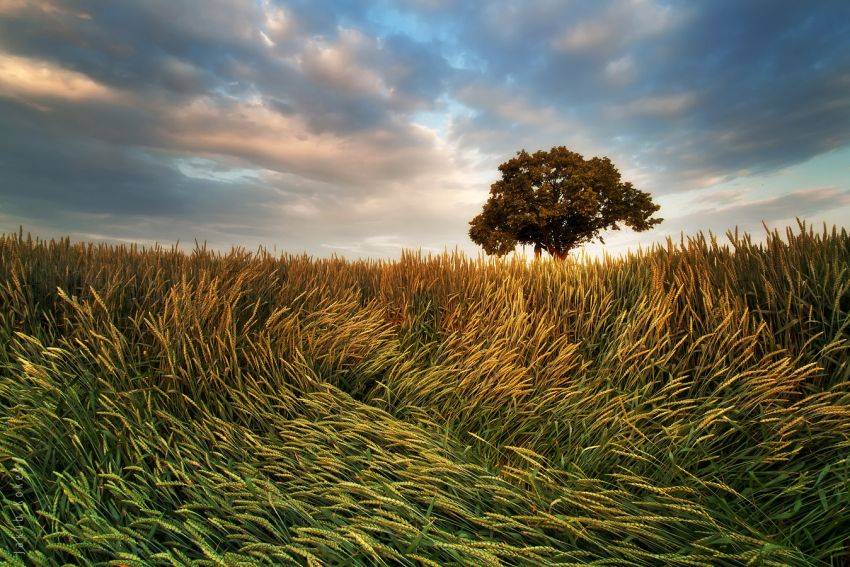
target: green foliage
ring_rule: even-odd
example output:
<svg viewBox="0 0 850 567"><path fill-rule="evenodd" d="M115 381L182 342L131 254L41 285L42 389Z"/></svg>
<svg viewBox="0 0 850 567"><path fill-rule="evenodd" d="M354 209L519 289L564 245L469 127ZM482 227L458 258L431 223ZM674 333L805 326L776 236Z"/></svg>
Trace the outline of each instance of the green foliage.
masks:
<svg viewBox="0 0 850 567"><path fill-rule="evenodd" d="M586 159L562 146L530 154L523 150L499 167L503 177L491 186L490 196L481 213L470 222L469 236L489 254L503 255L513 251L518 244L534 244L536 256L543 250L560 259L564 259L572 248L595 239L605 230L619 230L621 223L637 231L647 230L664 220L651 217L660 207L653 203L649 194L635 189L630 182L622 182L620 173L607 157Z"/></svg>
<svg viewBox="0 0 850 567"><path fill-rule="evenodd" d="M846 231L816 234L805 229L771 234L763 246L731 233L728 246L702 236L618 259L548 263L404 254L399 262L324 260L233 251L226 255L36 241L15 236L0 237L0 559L3 565L800 565L845 565L850 559L850 241Z"/></svg>

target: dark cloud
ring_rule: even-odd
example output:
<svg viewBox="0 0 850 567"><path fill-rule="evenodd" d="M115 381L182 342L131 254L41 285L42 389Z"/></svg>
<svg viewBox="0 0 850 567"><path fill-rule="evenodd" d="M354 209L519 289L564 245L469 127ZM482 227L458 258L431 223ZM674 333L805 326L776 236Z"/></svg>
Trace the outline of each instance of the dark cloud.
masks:
<svg viewBox="0 0 850 567"><path fill-rule="evenodd" d="M191 222L213 215L256 215L264 202L273 201L277 195L268 189L244 182L238 183L186 177L173 162L154 152L118 147L92 140L66 139L45 140L35 137L24 138L20 133L14 141L14 151L9 151L10 143L4 140L0 144L0 152L13 159L3 159L0 191L6 211L20 213L33 210L78 212L119 216L146 216L179 219Z"/></svg>
<svg viewBox="0 0 850 567"><path fill-rule="evenodd" d="M706 174L723 176L743 171L752 173L774 170L850 143L850 8L846 2L821 2L817 4L749 2L714 2L705 4L697 17L669 39L679 58L655 72L653 80L696 95L698 102L682 121L683 131L670 136L670 145L682 149L676 156L686 167L704 169ZM698 152L702 157L693 159Z"/></svg>
<svg viewBox="0 0 850 567"><path fill-rule="evenodd" d="M472 38L463 46L488 63L475 80L510 89L536 107L555 107L563 117L579 114L599 147L618 148L624 135L642 142L622 148L624 155L638 156L641 161L663 163L670 174L662 179L671 191L673 181L698 183L702 178L769 171L803 161L850 142L850 4L838 1L807 3L749 1L658 4L642 0L616 0L603 4L581 4L568 9L542 0L528 3L492 2L474 17L461 17L462 36ZM481 143L475 132L504 131L506 118L482 112L456 129L457 138ZM533 128L514 136L517 146L533 145L536 134ZM576 145L570 123L562 131L563 143ZM488 149L503 153L497 137ZM514 127L524 125L519 115Z"/></svg>
<svg viewBox="0 0 850 567"><path fill-rule="evenodd" d="M27 4L25 9L0 18L0 47L8 52L48 60L82 73L103 84L136 92L171 93L178 96L196 95L228 79L229 61L243 57L250 57L260 37L256 22L260 16L259 9L248 4L226 0L213 0L200 7L191 2L154 1L127 3L106 3L80 0L58 3L39 0Z"/></svg>
<svg viewBox="0 0 850 567"><path fill-rule="evenodd" d="M2 157L2 180L0 190L10 207L17 202L36 203L46 206L82 211L153 214L174 210L177 214L186 212L178 198L180 188L168 186L175 180L170 175L163 176L162 166L145 155L111 143L110 138L98 140L79 136L71 124L61 119L75 116L71 112L47 112L26 108L22 109L0 100L0 129L16 135L0 137L0 153ZM61 117L58 124L51 121L54 113Z"/></svg>

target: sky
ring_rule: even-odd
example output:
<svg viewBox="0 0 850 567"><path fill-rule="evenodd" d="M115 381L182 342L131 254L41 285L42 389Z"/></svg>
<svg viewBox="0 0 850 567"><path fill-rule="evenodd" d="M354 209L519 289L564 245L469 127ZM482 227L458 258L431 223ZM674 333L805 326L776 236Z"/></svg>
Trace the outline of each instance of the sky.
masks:
<svg viewBox="0 0 850 567"><path fill-rule="evenodd" d="M430 253L457 249L476 256L480 250L468 237L469 221L480 211L501 164L524 148L530 152L562 145L587 157L608 156L634 187L650 193L665 221L648 232L608 232L604 250L614 254L702 231L722 236L734 227L763 237L763 224L782 232L799 218L815 226L847 227L850 213L850 2L843 0L578 1L328 0L0 0L0 232L28 231L43 238L70 236L73 240L194 245L195 240L222 251L234 246L324 257L398 258L403 248ZM601 244L588 245L585 253L600 254Z"/></svg>

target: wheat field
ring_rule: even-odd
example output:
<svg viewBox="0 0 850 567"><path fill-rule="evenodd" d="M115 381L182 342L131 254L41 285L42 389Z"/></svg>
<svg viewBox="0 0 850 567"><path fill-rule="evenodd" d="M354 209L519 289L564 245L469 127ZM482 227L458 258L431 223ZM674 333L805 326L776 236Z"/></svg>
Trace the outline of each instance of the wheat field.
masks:
<svg viewBox="0 0 850 567"><path fill-rule="evenodd" d="M19 233L0 237L0 472L2 529L0 559L6 565L427 565L848 565L850 554L850 241L844 229L816 231L803 224L757 244L747 234L700 235L617 258L530 262L405 252L398 261L324 259L234 249L231 253L117 246L39 240Z"/></svg>

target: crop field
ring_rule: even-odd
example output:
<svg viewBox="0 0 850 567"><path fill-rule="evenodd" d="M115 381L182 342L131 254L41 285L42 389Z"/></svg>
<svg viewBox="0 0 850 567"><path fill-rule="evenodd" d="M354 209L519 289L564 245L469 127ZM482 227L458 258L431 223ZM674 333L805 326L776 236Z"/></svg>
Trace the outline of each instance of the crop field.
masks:
<svg viewBox="0 0 850 567"><path fill-rule="evenodd" d="M850 561L850 244L846 230L814 230L802 224L756 244L747 234L701 235L618 258L531 262L405 252L399 261L348 261L235 250L227 254L171 249L45 241L14 233L0 237L0 563L7 565L478 565L847 565Z"/></svg>

